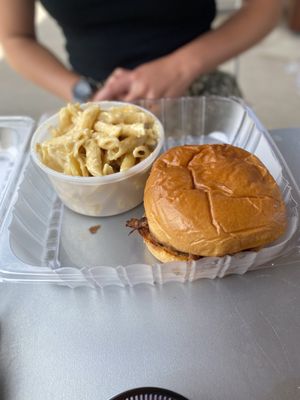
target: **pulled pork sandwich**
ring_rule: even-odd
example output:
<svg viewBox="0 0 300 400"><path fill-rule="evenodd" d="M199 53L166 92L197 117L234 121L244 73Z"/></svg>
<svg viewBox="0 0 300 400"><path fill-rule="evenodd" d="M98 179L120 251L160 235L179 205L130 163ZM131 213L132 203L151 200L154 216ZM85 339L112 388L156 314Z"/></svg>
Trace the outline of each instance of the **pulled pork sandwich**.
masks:
<svg viewBox="0 0 300 400"><path fill-rule="evenodd" d="M285 206L279 187L267 169L257 157L243 149L225 144L213 144L209 145L181 146L172 148L160 156L154 163L144 191L144 199L145 217L139 220L133 218L126 224L141 234L148 249L160 262L181 261L195 259L207 256L221 256L230 255L245 250L256 250L274 241L284 233L287 223Z"/></svg>

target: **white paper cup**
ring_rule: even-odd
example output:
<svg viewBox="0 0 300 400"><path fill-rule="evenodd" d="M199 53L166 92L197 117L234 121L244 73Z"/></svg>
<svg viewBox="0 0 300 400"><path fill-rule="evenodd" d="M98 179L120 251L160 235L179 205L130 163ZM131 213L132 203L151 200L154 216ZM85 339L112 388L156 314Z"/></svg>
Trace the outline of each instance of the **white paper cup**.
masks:
<svg viewBox="0 0 300 400"><path fill-rule="evenodd" d="M92 216L111 216L125 212L139 205L143 200L144 187L151 167L161 150L164 142L164 130L162 125L155 115L140 106L134 106L153 116L155 123L155 128L158 134L158 142L153 152L146 158L136 165L123 172L119 172L109 175L97 177L92 177L70 176L56 171L48 167L42 163L39 156L36 151L36 144L44 141L50 138L49 128L57 126L58 122L58 113L54 115L41 124L34 133L31 142L31 156L36 165L44 172L46 173L59 197L66 206L72 210L81 214ZM101 109L106 109L128 105L128 103L120 102L107 101L98 103ZM87 105L82 105L83 109Z"/></svg>

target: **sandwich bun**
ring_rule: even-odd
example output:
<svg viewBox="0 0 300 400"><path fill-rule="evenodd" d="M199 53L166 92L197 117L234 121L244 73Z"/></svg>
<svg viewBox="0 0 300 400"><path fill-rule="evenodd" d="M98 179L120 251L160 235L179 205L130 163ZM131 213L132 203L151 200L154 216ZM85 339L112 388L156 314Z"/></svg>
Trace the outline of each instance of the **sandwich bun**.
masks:
<svg viewBox="0 0 300 400"><path fill-rule="evenodd" d="M208 145L182 146L172 148L160 156L153 165L144 191L144 205L150 233L155 238L154 242L144 238L145 243L152 254L162 262L190 260L192 255L197 257L230 255L241 251L260 248L274 241L284 233L287 225L286 210L279 187L265 166L257 157L245 150L231 145L212 144Z"/></svg>

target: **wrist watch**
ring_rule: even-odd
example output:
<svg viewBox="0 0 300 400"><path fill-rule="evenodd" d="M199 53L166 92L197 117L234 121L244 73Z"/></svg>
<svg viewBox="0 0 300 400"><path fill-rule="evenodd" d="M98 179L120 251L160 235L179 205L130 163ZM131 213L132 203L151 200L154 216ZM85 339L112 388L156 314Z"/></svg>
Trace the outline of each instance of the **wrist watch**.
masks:
<svg viewBox="0 0 300 400"><path fill-rule="evenodd" d="M93 95L101 85L97 82L91 78L85 77L80 77L80 78L74 85L72 89L73 101L77 102L82 103L89 101Z"/></svg>

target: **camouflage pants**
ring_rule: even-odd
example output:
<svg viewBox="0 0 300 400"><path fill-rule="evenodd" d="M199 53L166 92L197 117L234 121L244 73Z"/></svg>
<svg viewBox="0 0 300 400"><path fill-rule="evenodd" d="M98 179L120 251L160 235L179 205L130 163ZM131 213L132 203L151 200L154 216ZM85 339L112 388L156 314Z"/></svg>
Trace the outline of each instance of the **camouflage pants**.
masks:
<svg viewBox="0 0 300 400"><path fill-rule="evenodd" d="M196 79L189 88L187 92L187 96L198 96L217 95L225 97L233 96L238 97L243 97L242 93L234 76L228 73L218 70L213 72L203 75Z"/></svg>

